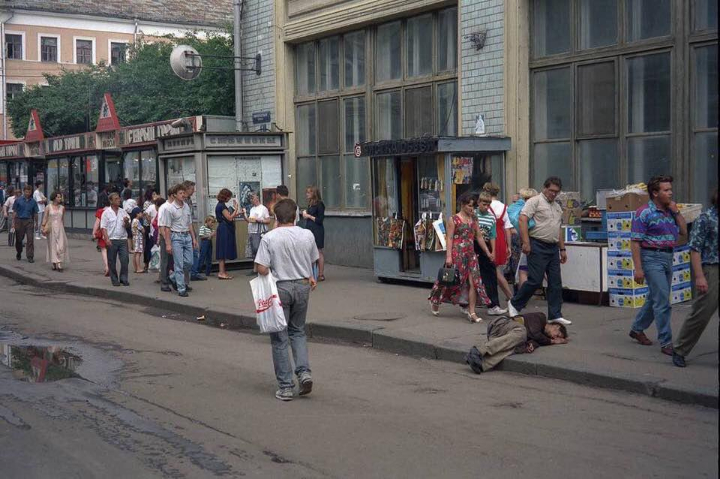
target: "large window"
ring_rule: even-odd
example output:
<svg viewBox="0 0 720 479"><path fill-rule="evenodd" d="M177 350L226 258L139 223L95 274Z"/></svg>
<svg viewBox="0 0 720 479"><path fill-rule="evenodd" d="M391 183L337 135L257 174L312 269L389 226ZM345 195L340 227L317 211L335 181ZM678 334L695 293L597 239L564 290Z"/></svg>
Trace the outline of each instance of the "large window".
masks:
<svg viewBox="0 0 720 479"><path fill-rule="evenodd" d="M110 65L116 65L120 63L125 63L127 59L126 56L127 44L123 42L110 42Z"/></svg>
<svg viewBox="0 0 720 479"><path fill-rule="evenodd" d="M370 166L368 160L354 158L355 143L371 140L399 139L431 135L452 136L457 134L457 8L451 8L297 45L295 51L297 191L299 202L304 202L303 190L309 185L318 185L328 210L370 209Z"/></svg>
<svg viewBox="0 0 720 479"><path fill-rule="evenodd" d="M75 63L80 64L94 64L94 40L86 39L75 39Z"/></svg>
<svg viewBox="0 0 720 479"><path fill-rule="evenodd" d="M59 37L45 36L40 36L40 60L43 62L59 62Z"/></svg>
<svg viewBox="0 0 720 479"><path fill-rule="evenodd" d="M531 47L531 184L537 189L549 175L561 176L566 190L579 190L584 200L593 200L597 189L621 187L628 183L645 182L655 174L671 174L678 178L676 194L681 201L704 201L717 178L717 1L693 0L676 5L670 0L533 0ZM693 25L689 33L684 25Z"/></svg>
<svg viewBox="0 0 720 479"><path fill-rule="evenodd" d="M10 59L21 60L23 59L23 34L13 34L5 33L5 44L6 58L10 60Z"/></svg>
<svg viewBox="0 0 720 479"><path fill-rule="evenodd" d="M14 98L18 95L24 91L25 84L19 83L12 83L8 82L6 85L6 97L8 101Z"/></svg>

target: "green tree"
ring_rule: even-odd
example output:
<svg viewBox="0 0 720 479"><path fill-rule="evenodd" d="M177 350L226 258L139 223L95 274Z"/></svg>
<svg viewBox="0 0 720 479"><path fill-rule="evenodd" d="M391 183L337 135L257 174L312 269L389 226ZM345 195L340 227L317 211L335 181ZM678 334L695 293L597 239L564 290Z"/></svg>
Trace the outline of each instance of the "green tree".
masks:
<svg viewBox="0 0 720 479"><path fill-rule="evenodd" d="M190 44L202 55L232 56L232 37L210 33L203 38L193 33L181 38L167 37L165 41L151 43L142 41L130 48L128 62L110 67L102 64L78 71L65 70L57 75L45 75L49 86L33 86L9 102L8 109L14 134L18 137L24 136L31 109L36 108L46 135L55 136L79 133L93 130L96 126L98 114L104 91L112 94L118 116L123 125L139 124L199 114L234 115L234 80L231 59L203 58L205 68L197 79L187 82L174 75L169 64L170 53L176 44Z"/></svg>

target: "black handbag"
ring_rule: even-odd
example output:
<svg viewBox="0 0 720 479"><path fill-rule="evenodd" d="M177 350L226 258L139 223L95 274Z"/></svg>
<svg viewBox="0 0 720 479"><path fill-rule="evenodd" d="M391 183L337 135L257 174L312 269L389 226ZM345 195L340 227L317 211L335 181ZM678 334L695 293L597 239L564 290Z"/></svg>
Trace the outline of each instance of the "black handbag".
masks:
<svg viewBox="0 0 720 479"><path fill-rule="evenodd" d="M453 266L445 266L441 267L438 273L438 281L440 285L450 287L458 285L460 281L459 273L457 269Z"/></svg>

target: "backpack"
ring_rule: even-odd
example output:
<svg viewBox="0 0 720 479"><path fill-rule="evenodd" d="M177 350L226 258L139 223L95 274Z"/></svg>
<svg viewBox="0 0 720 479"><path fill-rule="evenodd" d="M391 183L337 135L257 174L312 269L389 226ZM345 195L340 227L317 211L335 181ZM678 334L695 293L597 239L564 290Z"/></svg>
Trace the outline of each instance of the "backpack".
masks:
<svg viewBox="0 0 720 479"><path fill-rule="evenodd" d="M522 199L517 201L511 205L507 207L507 213L512 224L515 229L519 232L519 217L522 210L526 202ZM534 219L529 219L528 225L528 229L532 229L535 227L535 223Z"/></svg>

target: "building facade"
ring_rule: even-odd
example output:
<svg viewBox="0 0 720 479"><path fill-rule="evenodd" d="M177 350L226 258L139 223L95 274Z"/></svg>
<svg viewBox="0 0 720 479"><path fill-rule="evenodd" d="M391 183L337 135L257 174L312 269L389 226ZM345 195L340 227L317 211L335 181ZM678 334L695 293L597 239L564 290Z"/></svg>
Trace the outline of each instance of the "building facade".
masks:
<svg viewBox="0 0 720 479"><path fill-rule="evenodd" d="M203 31L220 29L232 22L231 0L193 2L192 9L189 3L164 1L146 2L135 0L124 2L79 1L75 2L58 2L50 0L7 0L0 9L0 28L4 46L0 60L0 99L0 139L14 139L12 131L5 117L6 101L29 86L47 84L43 74L57 74L64 70L74 70L101 63L110 65L125 61L129 45L141 38L152 41L166 35L181 36L190 31L199 30Z"/></svg>

